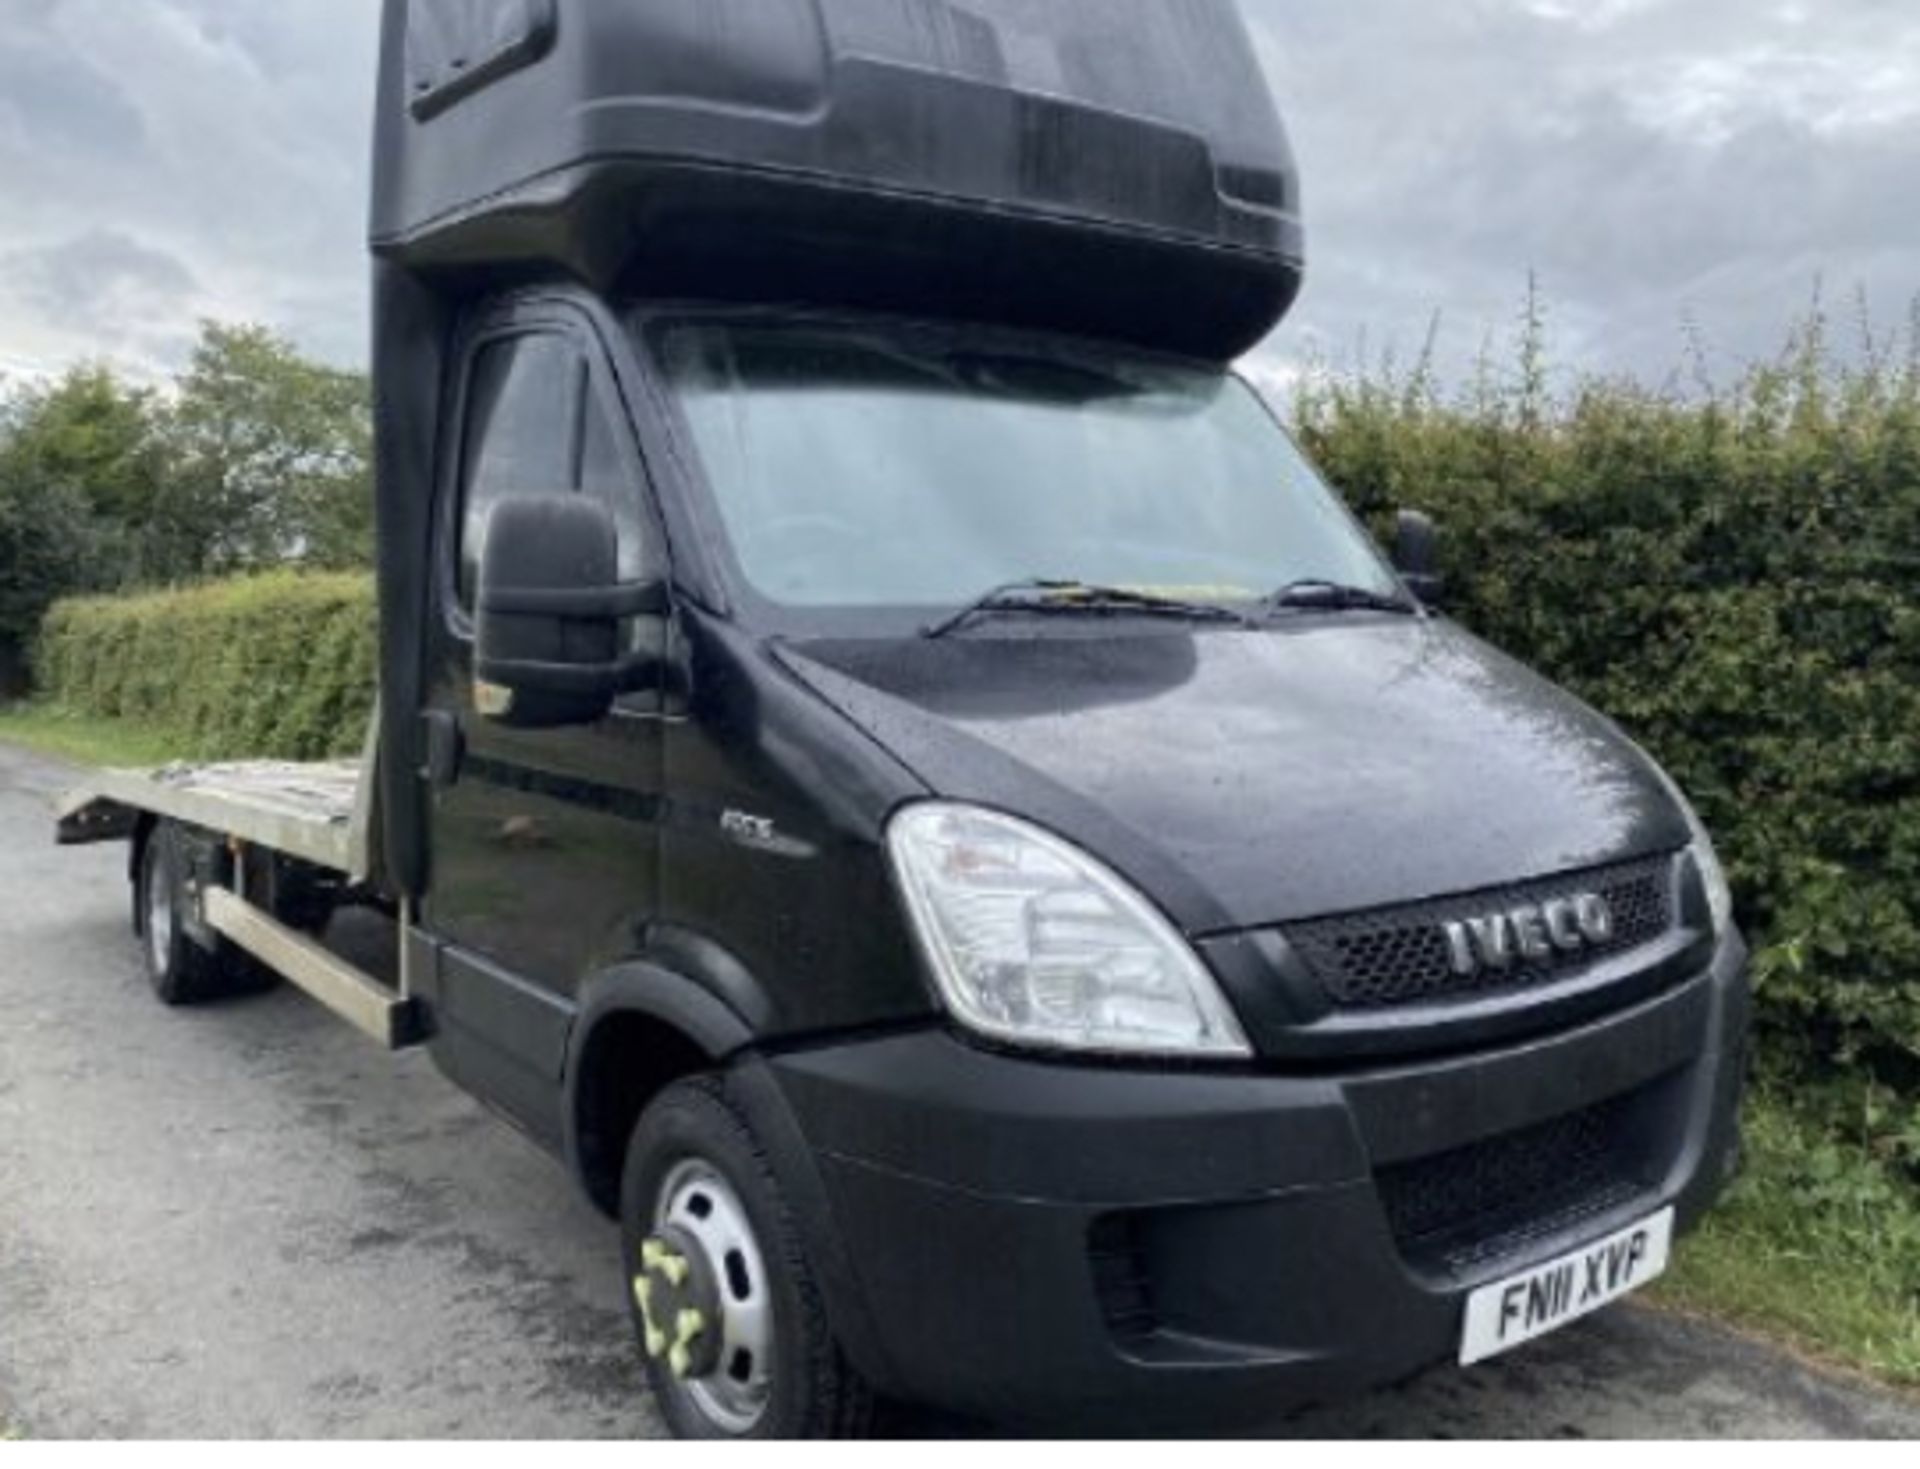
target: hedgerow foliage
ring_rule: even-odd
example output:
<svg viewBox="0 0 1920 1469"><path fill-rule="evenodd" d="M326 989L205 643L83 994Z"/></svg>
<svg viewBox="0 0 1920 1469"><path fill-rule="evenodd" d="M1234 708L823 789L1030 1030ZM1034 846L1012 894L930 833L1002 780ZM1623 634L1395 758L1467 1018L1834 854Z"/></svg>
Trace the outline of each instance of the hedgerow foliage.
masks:
<svg viewBox="0 0 1920 1469"><path fill-rule="evenodd" d="M1455 611L1464 623L1612 714L1668 766L1694 798L1732 870L1741 917L1759 946L1763 1022L1819 1059L1866 1057L1913 1081L1920 1058L1920 443L1920 340L1836 358L1817 313L1784 357L1723 390L1704 383L1658 392L1615 381L1584 381L1555 392L1531 312L1518 372L1503 381L1487 372L1460 398L1440 393L1427 372L1314 381L1297 409L1303 440L1362 513L1382 517L1395 507L1423 507L1444 520Z"/></svg>
<svg viewBox="0 0 1920 1469"><path fill-rule="evenodd" d="M207 759L263 757L304 760L359 753L365 740L376 682L376 617L371 579L364 576L279 574L127 598L78 599L62 602L48 615L37 647L36 670L41 693L62 706L101 717L124 718L180 735L182 757Z"/></svg>
<svg viewBox="0 0 1920 1469"><path fill-rule="evenodd" d="M0 697L14 693L41 616L58 598L136 589L297 565L315 571L369 566L373 545L367 378L310 361L266 329L208 322L187 368L165 392L140 386L103 364L78 364L56 381L28 388L0 382Z"/></svg>

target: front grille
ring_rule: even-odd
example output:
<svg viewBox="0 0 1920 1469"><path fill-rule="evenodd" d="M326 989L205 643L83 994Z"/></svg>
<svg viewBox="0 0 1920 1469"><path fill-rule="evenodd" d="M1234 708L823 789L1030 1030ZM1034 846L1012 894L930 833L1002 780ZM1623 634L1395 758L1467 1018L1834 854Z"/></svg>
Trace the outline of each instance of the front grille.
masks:
<svg viewBox="0 0 1920 1469"><path fill-rule="evenodd" d="M1429 902L1291 926L1285 936L1337 1007L1352 1010L1376 1010L1532 987L1554 980L1600 957L1625 952L1666 936L1673 926L1672 858L1661 857L1588 872ZM1539 962L1463 976L1456 971L1445 930L1448 924L1572 898L1597 892L1612 908L1615 934L1606 944Z"/></svg>
<svg viewBox="0 0 1920 1469"><path fill-rule="evenodd" d="M1375 1177L1395 1239L1404 1257L1415 1263L1465 1272L1479 1263L1518 1256L1529 1246L1642 1196L1648 1187L1636 1124L1642 1094L1635 1093L1451 1152L1382 1169Z"/></svg>

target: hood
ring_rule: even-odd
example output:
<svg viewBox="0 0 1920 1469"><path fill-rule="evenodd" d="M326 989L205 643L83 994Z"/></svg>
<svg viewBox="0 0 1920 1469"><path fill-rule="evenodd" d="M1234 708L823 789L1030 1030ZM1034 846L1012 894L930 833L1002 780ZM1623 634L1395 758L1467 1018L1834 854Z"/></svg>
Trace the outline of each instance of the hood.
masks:
<svg viewBox="0 0 1920 1469"><path fill-rule="evenodd" d="M1471 892L1683 848L1689 829L1650 762L1605 719L1507 657L1445 622L1350 617L1253 632L1215 630L1013 638L812 642L782 648L786 665L910 768L940 797L989 805L1033 820L1075 841L1152 894L1191 934L1222 933Z"/></svg>

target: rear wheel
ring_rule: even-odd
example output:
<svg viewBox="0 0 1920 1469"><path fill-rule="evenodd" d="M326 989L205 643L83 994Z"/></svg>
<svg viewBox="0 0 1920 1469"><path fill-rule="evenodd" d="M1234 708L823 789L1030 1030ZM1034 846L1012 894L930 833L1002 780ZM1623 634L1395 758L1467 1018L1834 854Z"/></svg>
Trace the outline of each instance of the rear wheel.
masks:
<svg viewBox="0 0 1920 1469"><path fill-rule="evenodd" d="M694 1439L823 1439L868 1437L874 1425L875 1400L834 1339L789 1206L760 1143L717 1079L703 1078L671 1086L644 1114L631 1141L623 1183L623 1238L634 1320L657 1401L676 1436Z"/></svg>
<svg viewBox="0 0 1920 1469"><path fill-rule="evenodd" d="M162 822L150 834L142 850L135 891L137 928L142 944L143 966L156 996L167 1006L176 1007L262 991L276 981L264 966L231 943L214 935L211 949L195 939L190 926L193 835L174 824Z"/></svg>
<svg viewBox="0 0 1920 1469"><path fill-rule="evenodd" d="M155 993L165 1005L180 1006L204 999L219 990L217 956L196 943L186 929L186 866L175 829L162 824L147 839L139 866L137 895L144 968Z"/></svg>

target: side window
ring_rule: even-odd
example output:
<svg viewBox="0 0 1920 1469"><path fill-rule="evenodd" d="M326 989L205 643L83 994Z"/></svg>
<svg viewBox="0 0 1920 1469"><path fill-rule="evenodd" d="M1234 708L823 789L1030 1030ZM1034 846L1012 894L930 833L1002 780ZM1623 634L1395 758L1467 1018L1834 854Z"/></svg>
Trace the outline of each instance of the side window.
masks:
<svg viewBox="0 0 1920 1469"><path fill-rule="evenodd" d="M546 332L497 339L483 346L472 362L461 464L463 474L459 523L458 588L461 608L471 613L476 601L483 540L489 514L501 499L517 495L583 492L595 496L613 513L619 534L619 574L623 580L637 580L650 569L648 524L642 508L642 492L628 455L621 451L618 429L579 344L559 332Z"/></svg>
<svg viewBox="0 0 1920 1469"><path fill-rule="evenodd" d="M619 575L622 582L638 581L652 569L647 521L643 512L641 491L628 457L620 448L619 425L610 413L596 382L588 386L583 400L578 485L581 491L599 499L613 514L619 533Z"/></svg>
<svg viewBox="0 0 1920 1469"><path fill-rule="evenodd" d="M574 459L578 414L587 368L576 346L562 335L548 334L503 338L485 345L472 365L462 458L463 472L459 540L459 590L461 606L470 612L475 604L483 537L489 513L500 500L513 495L554 494L577 488Z"/></svg>

